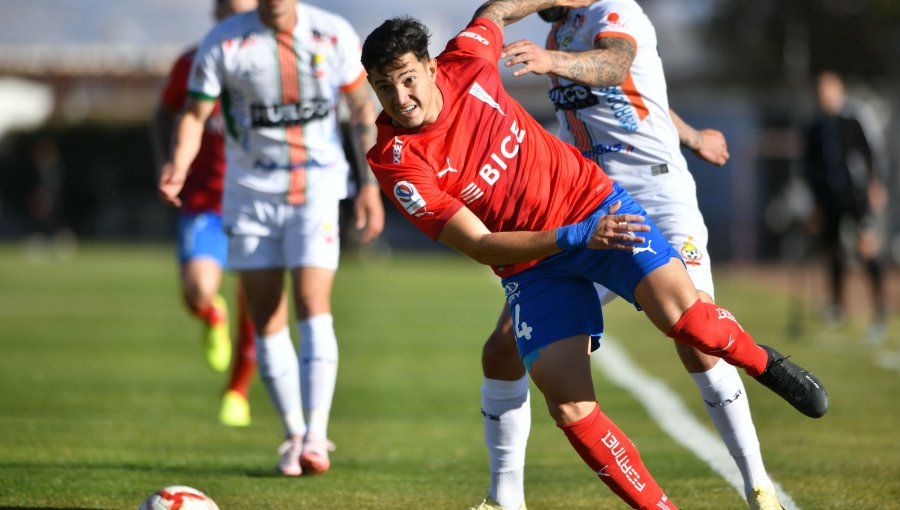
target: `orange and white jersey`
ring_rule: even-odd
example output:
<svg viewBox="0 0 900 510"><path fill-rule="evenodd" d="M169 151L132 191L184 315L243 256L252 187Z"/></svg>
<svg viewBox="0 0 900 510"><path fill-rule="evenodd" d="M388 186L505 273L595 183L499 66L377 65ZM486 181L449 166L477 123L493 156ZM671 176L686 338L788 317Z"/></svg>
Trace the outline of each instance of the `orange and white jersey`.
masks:
<svg viewBox="0 0 900 510"><path fill-rule="evenodd" d="M640 202L643 192L680 182L690 194L694 192L694 183L680 149L677 131L670 117L663 66L658 53L655 28L635 0L601 0L588 7L570 10L567 15L553 26L547 40L547 49L574 52L592 50L600 38L614 37L628 39L636 49L635 57L625 82L621 86L593 87L582 85L551 75L550 99L554 103L560 126L558 136L576 147L586 156L594 160L615 180Z"/></svg>
<svg viewBox="0 0 900 510"><path fill-rule="evenodd" d="M225 187L236 186L270 194L284 194L286 202L296 204L323 199L340 199L346 197L349 166L343 150L337 109L341 94L365 84L365 74L360 61L360 39L348 22L334 14L303 3L297 6L297 23L292 29L279 32L261 23L258 12L253 11L231 17L218 24L207 34L196 55L190 77L189 88L191 96L203 99L220 98L226 127L226 156L227 164Z"/></svg>

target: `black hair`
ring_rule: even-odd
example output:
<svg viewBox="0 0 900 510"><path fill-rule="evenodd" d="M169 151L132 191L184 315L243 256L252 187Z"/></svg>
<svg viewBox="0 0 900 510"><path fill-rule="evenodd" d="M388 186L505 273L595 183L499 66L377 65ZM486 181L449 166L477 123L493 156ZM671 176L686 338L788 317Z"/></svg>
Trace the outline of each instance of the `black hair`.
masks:
<svg viewBox="0 0 900 510"><path fill-rule="evenodd" d="M363 45L361 60L364 67L367 71L383 71L392 67L399 58L408 53L412 53L421 62L429 60L428 46L431 34L425 25L414 18L407 16L398 16L387 20L369 34Z"/></svg>

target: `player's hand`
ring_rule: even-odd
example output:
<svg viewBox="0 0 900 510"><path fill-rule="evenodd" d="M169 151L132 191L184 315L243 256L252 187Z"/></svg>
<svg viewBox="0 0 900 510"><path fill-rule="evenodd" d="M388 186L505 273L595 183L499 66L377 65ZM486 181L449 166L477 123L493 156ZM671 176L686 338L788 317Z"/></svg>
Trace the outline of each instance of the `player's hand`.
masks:
<svg viewBox="0 0 900 510"><path fill-rule="evenodd" d="M362 240L365 243L372 241L383 231L385 218L383 205L380 195L380 188L376 185L363 185L360 188L354 204L356 220L355 228L359 229L363 229Z"/></svg>
<svg viewBox="0 0 900 510"><path fill-rule="evenodd" d="M160 196L165 203L175 207L180 207L181 203L179 195L184 185L186 175L176 171L172 163L167 163L162 170L158 188Z"/></svg>
<svg viewBox="0 0 900 510"><path fill-rule="evenodd" d="M619 250L630 250L635 246L643 243L645 239L635 233L650 231L650 227L642 223L645 219L642 215L628 214L614 214L621 206L621 201L617 201L603 214L602 210L596 211L587 218L578 223L556 228L557 246L563 251L582 248L598 250L608 249Z"/></svg>
<svg viewBox="0 0 900 510"><path fill-rule="evenodd" d="M730 156L724 135L720 131L711 129L703 129L698 131L699 135L699 145L692 150L698 157L707 162L719 166L723 166L728 160Z"/></svg>
<svg viewBox="0 0 900 510"><path fill-rule="evenodd" d="M524 75L530 72L535 74L542 75L552 71L552 59L550 53L545 49L528 40L523 39L504 45L501 54L501 59L507 58L504 65L509 68L522 63L522 67L514 71L513 75L517 77Z"/></svg>
<svg viewBox="0 0 900 510"><path fill-rule="evenodd" d="M608 209L609 214L601 216L587 245L588 249L601 250L626 250L630 251L636 246L645 243L645 237L637 235L638 232L650 232L650 226L643 223L645 219L642 215L628 214L614 214L621 206L621 201L618 201Z"/></svg>

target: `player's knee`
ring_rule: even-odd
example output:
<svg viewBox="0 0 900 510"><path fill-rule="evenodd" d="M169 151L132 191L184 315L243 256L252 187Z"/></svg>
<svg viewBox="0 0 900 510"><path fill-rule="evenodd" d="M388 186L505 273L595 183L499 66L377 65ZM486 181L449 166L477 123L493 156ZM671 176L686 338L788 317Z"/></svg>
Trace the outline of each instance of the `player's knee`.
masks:
<svg viewBox="0 0 900 510"><path fill-rule="evenodd" d="M594 401L572 402L571 401L559 402L554 402L547 398L547 405L549 413L556 423L561 425L575 422L589 415L598 404Z"/></svg>
<svg viewBox="0 0 900 510"><path fill-rule="evenodd" d="M727 310L712 303L705 303L699 300L686 311L667 335L679 342L689 345L705 353L721 354L732 347L739 332L744 332L733 315Z"/></svg>

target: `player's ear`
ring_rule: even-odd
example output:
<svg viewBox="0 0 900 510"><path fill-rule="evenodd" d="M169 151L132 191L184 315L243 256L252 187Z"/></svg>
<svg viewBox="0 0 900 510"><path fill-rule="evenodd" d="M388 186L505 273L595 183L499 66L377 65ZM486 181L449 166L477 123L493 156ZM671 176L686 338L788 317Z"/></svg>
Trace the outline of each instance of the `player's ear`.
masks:
<svg viewBox="0 0 900 510"><path fill-rule="evenodd" d="M436 81L437 66L437 62L435 58L430 58L426 64L426 68L432 81Z"/></svg>

